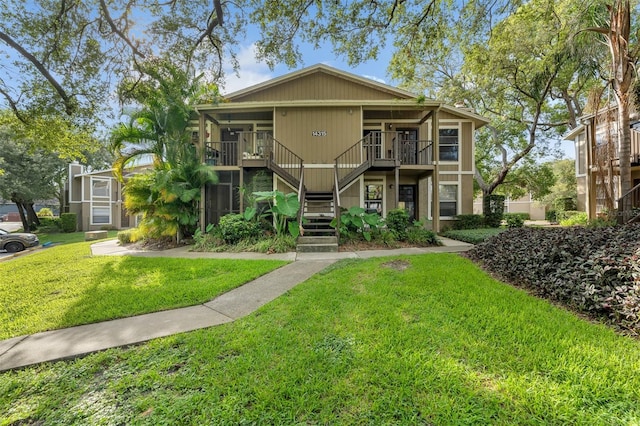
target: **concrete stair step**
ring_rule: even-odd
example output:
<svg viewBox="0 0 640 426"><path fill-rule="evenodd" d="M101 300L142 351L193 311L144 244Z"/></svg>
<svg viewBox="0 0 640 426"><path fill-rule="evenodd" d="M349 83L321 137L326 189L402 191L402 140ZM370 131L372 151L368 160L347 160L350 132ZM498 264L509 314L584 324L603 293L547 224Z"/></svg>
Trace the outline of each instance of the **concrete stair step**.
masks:
<svg viewBox="0 0 640 426"><path fill-rule="evenodd" d="M338 243L332 244L297 244L297 252L306 253L323 253L338 252Z"/></svg>

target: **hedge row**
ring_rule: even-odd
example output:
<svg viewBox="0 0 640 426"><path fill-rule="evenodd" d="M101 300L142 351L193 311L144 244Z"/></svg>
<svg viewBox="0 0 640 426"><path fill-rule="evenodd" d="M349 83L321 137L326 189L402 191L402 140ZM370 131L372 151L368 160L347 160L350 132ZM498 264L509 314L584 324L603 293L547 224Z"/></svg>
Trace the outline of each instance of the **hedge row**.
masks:
<svg viewBox="0 0 640 426"><path fill-rule="evenodd" d="M640 224L632 224L618 227L588 228L581 227L561 228L518 228L507 231L476 246L466 254L469 258L483 265L486 269L513 284L528 288L536 294L562 303L570 307L597 317L606 317L622 328L640 334Z"/></svg>

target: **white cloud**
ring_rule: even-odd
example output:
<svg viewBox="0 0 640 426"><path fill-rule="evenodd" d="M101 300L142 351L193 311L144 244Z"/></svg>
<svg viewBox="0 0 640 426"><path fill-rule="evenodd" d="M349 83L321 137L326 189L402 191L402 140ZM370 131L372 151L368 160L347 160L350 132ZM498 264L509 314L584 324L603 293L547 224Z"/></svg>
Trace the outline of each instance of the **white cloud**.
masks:
<svg viewBox="0 0 640 426"><path fill-rule="evenodd" d="M238 74L237 75L231 67L225 69L225 81L223 93L228 94L268 80L273 78L273 73L267 65L256 60L255 47L253 43L251 45L242 47L238 53L237 58L239 66Z"/></svg>
<svg viewBox="0 0 640 426"><path fill-rule="evenodd" d="M363 77L369 79L383 84L387 84L385 80L381 78L375 76L367 75L363 75Z"/></svg>

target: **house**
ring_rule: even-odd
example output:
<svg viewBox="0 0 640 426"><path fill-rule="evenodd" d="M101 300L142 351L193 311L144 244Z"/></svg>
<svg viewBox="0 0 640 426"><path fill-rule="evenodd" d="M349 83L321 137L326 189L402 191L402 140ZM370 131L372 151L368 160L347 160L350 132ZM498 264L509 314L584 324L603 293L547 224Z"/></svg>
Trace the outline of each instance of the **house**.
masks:
<svg viewBox="0 0 640 426"><path fill-rule="evenodd" d="M534 200L532 194L530 193L516 199L511 199L510 197L506 197L504 203L504 213L524 213L529 215L530 220L546 220L546 207L538 201ZM474 214L483 214L483 204L482 197L479 197L474 200L473 211Z"/></svg>
<svg viewBox="0 0 640 426"><path fill-rule="evenodd" d="M578 210L586 211L589 218L595 218L602 214L616 210L622 197L626 197L634 208L640 208L640 122L632 120L631 129L631 154L629 158L621 161L627 161L631 168L631 184L633 189L627 194L621 194L620 187L620 165L616 108L601 109L597 114L584 115L580 120L581 124L565 136L565 140L574 141L576 156L577 198Z"/></svg>
<svg viewBox="0 0 640 426"><path fill-rule="evenodd" d="M311 230L312 217L330 220L340 208L358 206L385 215L390 209L405 208L414 219L429 219L435 231L458 214L473 212L474 132L489 121L470 110L427 99L409 92L323 65L315 65L227 95L224 103L195 106L199 116L199 128L193 135L203 149L203 160L217 171L219 182L204 189L202 223L216 223L223 214L244 211L243 198L238 196L238 189L246 186L258 172L267 175L273 189L298 194L307 221L306 230Z"/></svg>
<svg viewBox="0 0 640 426"><path fill-rule="evenodd" d="M77 214L77 231L89 231L110 228L116 229L125 228L136 225L136 217L128 214L125 210L122 195L123 184L115 177L113 169L93 171L88 171L86 166L74 162L69 165L68 178L65 190L65 201L64 212ZM127 176L136 172L138 168L127 169L126 181Z"/></svg>

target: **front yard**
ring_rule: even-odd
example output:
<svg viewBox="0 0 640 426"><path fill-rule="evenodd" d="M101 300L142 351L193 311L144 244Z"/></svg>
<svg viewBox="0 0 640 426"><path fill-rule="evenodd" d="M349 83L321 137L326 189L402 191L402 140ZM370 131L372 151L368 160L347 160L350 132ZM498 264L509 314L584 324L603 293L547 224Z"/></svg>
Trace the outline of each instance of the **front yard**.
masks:
<svg viewBox="0 0 640 426"><path fill-rule="evenodd" d="M71 361L46 364L0 374L0 424L455 424L635 424L640 422L640 341L616 334L609 328L585 321L568 312L493 279L469 261L455 254L433 254L417 256L342 261L250 315L233 323L153 341L137 347L110 350ZM240 269L247 267L245 261L233 263ZM93 259L76 259L80 264Z"/></svg>
<svg viewBox="0 0 640 426"><path fill-rule="evenodd" d="M53 234L47 239L67 244L41 249L28 255L0 263L0 325L0 339L49 330L119 318L202 303L285 264L280 261L251 261L239 263L228 260L187 259L165 258L148 258L125 256L92 256L89 242L72 243L82 237L76 234Z"/></svg>

